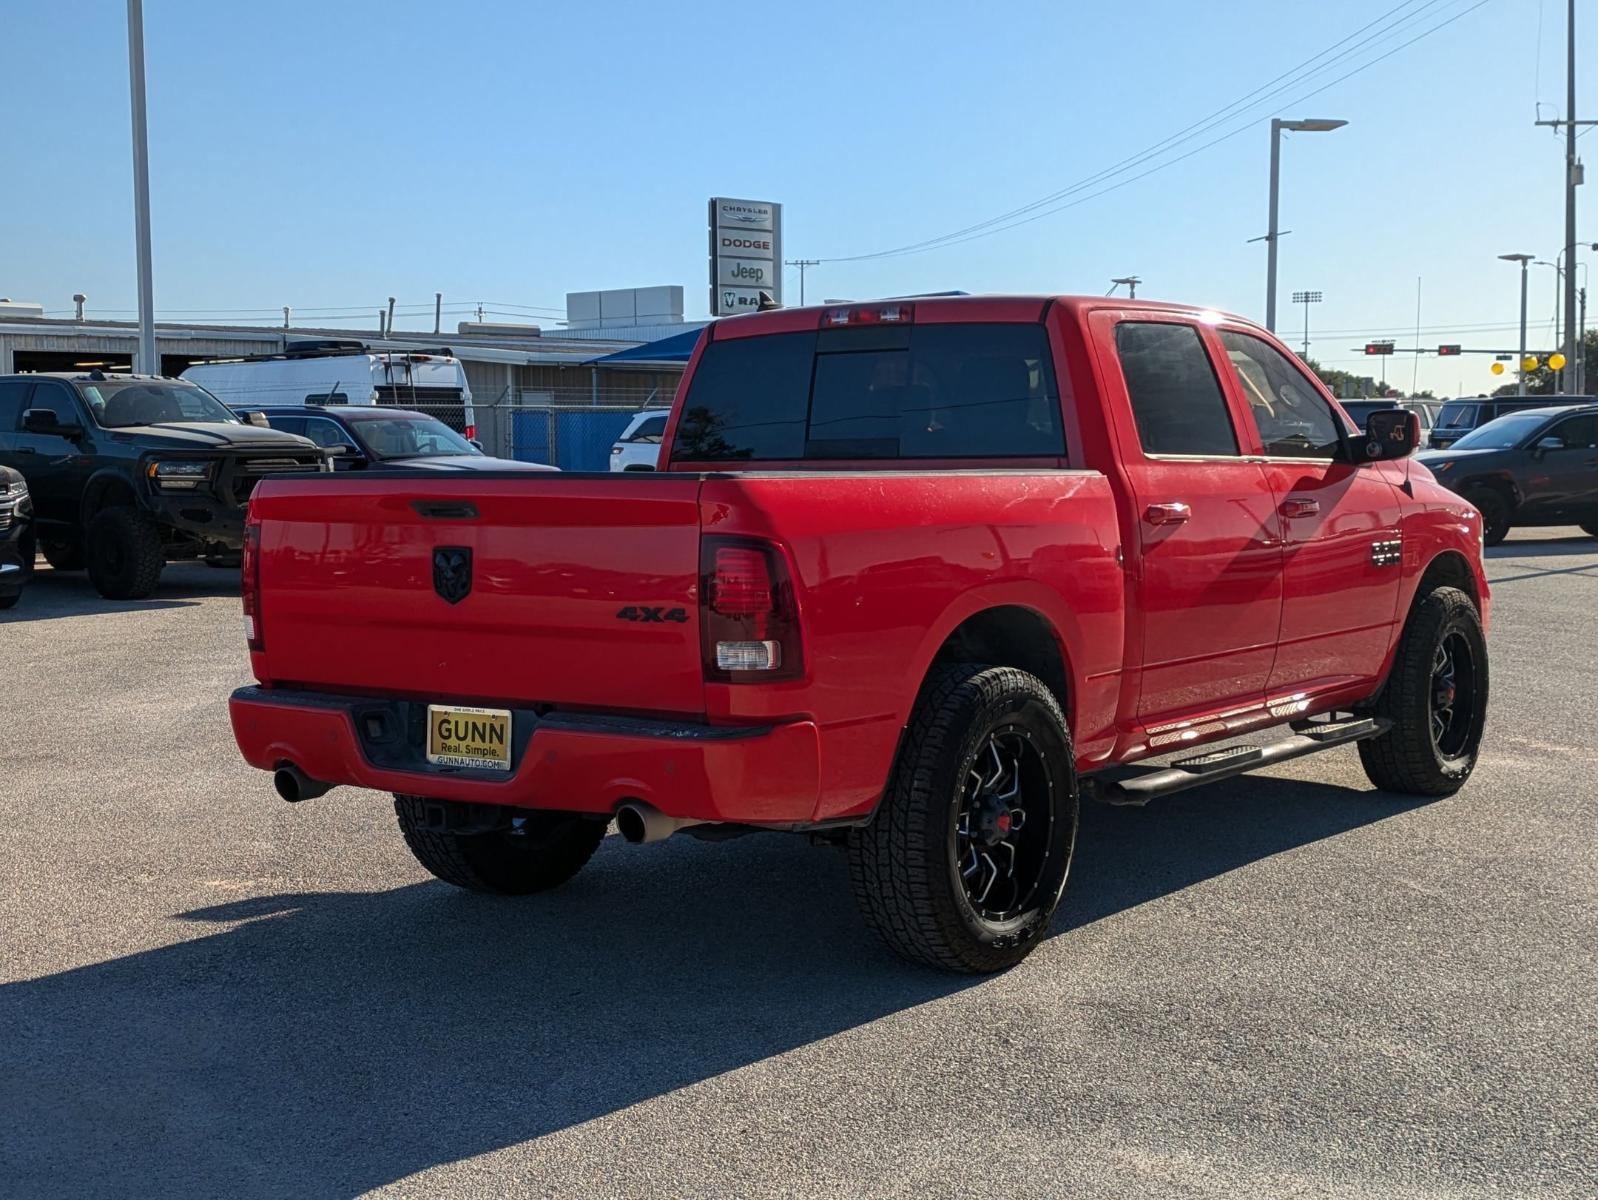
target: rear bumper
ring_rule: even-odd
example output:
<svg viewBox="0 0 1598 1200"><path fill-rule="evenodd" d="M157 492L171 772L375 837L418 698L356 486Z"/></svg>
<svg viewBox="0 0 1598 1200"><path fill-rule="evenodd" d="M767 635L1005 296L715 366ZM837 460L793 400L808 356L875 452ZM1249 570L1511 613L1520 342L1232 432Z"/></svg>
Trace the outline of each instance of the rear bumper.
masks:
<svg viewBox="0 0 1598 1200"><path fill-rule="evenodd" d="M230 715L237 744L249 764L269 771L289 761L317 781L470 802L607 814L625 800L641 800L675 818L782 826L808 824L815 815L819 785L817 728L808 720L756 727L718 727L695 723L512 710L512 769L506 773L428 765L421 750L426 704L246 686L230 697Z"/></svg>

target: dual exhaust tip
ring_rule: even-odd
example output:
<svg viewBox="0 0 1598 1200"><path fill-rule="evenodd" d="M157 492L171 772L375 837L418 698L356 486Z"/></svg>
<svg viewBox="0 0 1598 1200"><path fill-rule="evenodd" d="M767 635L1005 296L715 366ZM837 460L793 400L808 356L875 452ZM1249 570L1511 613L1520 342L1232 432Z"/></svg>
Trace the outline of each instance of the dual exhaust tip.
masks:
<svg viewBox="0 0 1598 1200"><path fill-rule="evenodd" d="M662 841L684 828L707 823L699 820L668 817L652 806L640 801L626 801L617 808L615 819L619 833L629 844L644 844ZM334 785L311 778L293 763L285 762L273 772L274 788L283 800L294 803L317 798L327 793Z"/></svg>

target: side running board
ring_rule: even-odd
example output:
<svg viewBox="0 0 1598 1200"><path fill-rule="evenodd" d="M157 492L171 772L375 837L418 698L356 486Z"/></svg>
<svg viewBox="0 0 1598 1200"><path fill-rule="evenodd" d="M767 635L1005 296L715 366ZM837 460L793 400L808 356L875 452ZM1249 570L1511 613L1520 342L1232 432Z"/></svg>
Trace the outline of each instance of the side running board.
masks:
<svg viewBox="0 0 1598 1200"><path fill-rule="evenodd" d="M1120 805L1141 805L1160 797L1299 757L1377 736L1391 728L1392 722L1386 718L1359 717L1330 722L1305 721L1292 724L1293 736L1264 745L1238 745L1225 747L1171 763L1168 767L1140 769L1136 767L1116 769L1085 779L1101 802Z"/></svg>

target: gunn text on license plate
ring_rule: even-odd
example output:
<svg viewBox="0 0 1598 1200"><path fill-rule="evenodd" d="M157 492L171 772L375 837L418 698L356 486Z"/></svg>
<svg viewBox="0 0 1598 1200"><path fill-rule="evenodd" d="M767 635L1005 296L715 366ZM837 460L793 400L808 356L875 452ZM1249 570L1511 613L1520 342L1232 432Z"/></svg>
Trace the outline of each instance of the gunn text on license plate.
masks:
<svg viewBox="0 0 1598 1200"><path fill-rule="evenodd" d="M506 771L510 769L511 712L504 710L457 706L429 705L427 713L427 762L439 765Z"/></svg>

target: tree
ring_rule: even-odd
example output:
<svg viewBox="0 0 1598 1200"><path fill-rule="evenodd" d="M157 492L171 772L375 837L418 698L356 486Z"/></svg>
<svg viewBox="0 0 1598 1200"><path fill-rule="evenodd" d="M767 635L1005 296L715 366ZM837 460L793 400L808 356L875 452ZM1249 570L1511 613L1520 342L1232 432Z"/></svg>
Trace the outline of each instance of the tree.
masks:
<svg viewBox="0 0 1598 1200"><path fill-rule="evenodd" d="M1301 358L1305 365L1320 378L1334 395L1343 398L1361 397L1367 395L1378 397L1396 397L1399 393L1390 387L1384 391L1380 386L1367 384L1368 376L1361 376L1334 368L1325 367L1313 358Z"/></svg>

